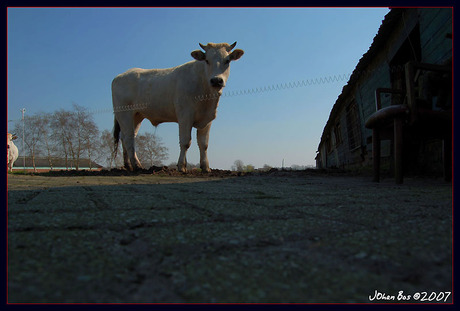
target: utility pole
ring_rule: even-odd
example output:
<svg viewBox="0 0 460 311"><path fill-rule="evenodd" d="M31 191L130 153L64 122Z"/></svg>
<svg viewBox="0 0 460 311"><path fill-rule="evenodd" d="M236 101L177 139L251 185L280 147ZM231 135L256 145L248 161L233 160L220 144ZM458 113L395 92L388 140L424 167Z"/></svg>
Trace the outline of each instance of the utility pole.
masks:
<svg viewBox="0 0 460 311"><path fill-rule="evenodd" d="M19 110L22 112L23 131L22 143L23 161L23 167L25 173L25 149L24 145L25 139L25 123L24 114L26 110L27 109L23 108Z"/></svg>

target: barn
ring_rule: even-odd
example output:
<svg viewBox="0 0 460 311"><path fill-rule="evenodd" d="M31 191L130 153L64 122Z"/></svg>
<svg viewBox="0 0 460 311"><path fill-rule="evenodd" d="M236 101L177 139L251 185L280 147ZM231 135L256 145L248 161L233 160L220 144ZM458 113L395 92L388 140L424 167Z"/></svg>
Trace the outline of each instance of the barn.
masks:
<svg viewBox="0 0 460 311"><path fill-rule="evenodd" d="M393 175L397 178L397 182L402 182L402 175L411 174L424 175L428 174L443 175L447 179L451 179L452 117L452 52L453 12L452 8L393 8L385 17L368 51L363 55L335 103L323 130L317 152L316 161L317 168L332 168L355 169L374 171L374 179L378 181L380 171Z"/></svg>

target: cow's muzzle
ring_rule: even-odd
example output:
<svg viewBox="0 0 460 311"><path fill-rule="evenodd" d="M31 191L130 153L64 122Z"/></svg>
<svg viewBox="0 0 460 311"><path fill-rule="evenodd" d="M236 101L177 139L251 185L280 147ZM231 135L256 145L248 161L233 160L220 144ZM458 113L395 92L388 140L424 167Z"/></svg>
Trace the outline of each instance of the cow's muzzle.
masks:
<svg viewBox="0 0 460 311"><path fill-rule="evenodd" d="M210 80L210 82L212 87L221 88L225 86L224 84L224 80L222 78L218 77L215 77Z"/></svg>

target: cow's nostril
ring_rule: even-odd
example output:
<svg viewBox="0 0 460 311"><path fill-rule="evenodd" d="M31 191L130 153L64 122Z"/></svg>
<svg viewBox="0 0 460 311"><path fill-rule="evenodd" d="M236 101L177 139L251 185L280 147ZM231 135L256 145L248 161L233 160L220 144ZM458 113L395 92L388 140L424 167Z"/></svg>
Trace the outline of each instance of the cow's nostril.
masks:
<svg viewBox="0 0 460 311"><path fill-rule="evenodd" d="M223 79L219 77L215 77L210 80L212 86L217 87L222 87L224 83Z"/></svg>

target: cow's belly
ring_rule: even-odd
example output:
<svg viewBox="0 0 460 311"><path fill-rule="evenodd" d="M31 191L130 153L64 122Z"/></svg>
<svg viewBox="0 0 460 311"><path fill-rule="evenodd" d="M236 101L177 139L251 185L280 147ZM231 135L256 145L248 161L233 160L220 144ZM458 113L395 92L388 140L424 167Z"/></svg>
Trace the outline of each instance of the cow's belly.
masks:
<svg viewBox="0 0 460 311"><path fill-rule="evenodd" d="M143 85L139 88L139 92L136 101L138 106L147 106L140 112L155 126L164 122L177 122L177 118L173 100L173 95L167 86L162 83L162 79L157 78L155 83L151 83Z"/></svg>
<svg viewBox="0 0 460 311"><path fill-rule="evenodd" d="M152 124L152 125L156 126L162 123L169 122L173 122L178 123L177 117L174 111L171 111L158 109L152 110L152 109L142 115L149 120ZM211 111L204 114L196 115L193 118L193 127L200 129L205 127L216 118L216 111Z"/></svg>
<svg viewBox="0 0 460 311"><path fill-rule="evenodd" d="M170 107L152 106L154 107L149 107L146 111L142 112L143 116L146 118L155 126L159 125L160 123L169 122L177 122L177 118L174 109L168 108Z"/></svg>

